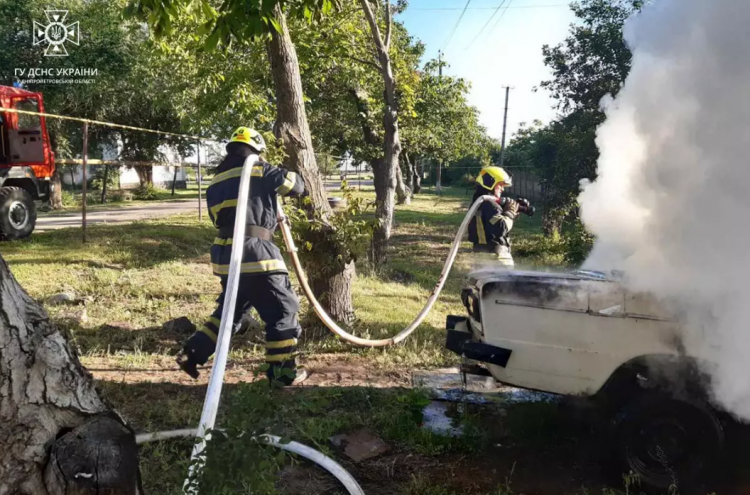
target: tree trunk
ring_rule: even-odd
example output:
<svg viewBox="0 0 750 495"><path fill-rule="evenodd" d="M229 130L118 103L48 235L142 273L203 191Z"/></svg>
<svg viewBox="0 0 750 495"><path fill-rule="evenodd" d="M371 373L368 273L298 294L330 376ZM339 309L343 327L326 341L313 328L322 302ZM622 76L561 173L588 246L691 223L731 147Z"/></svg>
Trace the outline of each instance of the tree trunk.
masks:
<svg viewBox="0 0 750 495"><path fill-rule="evenodd" d="M302 176L314 210L321 213L325 222L332 213L327 197L326 190L317 165L303 99L303 90L296 51L289 34L285 16L278 4L273 12L280 27L280 33L273 30L267 49L276 93L277 115L274 131L277 138L282 140L288 159L287 166ZM331 316L340 321L349 321L351 317L350 311L353 306L351 295L352 276L347 275L347 269L343 267L331 273L318 270L310 270L310 282L316 296L328 300L324 307ZM327 298L323 297L326 293L317 291L334 286L337 290L328 292ZM336 257L336 251L326 251L329 256ZM329 243L335 249L335 243L332 239ZM333 237L333 231L328 236Z"/></svg>
<svg viewBox="0 0 750 495"><path fill-rule="evenodd" d="M343 272L330 277L319 277L312 281L311 287L316 294L321 304L330 309L329 314L334 316L337 321L348 324L353 322L354 318L354 309L350 293L350 289L356 275L355 264L351 262L344 267Z"/></svg>
<svg viewBox="0 0 750 495"><path fill-rule="evenodd" d="M411 169L411 165L408 159L408 155L406 152L402 152L401 156L403 157L402 167L402 171L404 171L403 178L403 182L405 186L410 192L413 191L413 180L414 178Z"/></svg>
<svg viewBox="0 0 750 495"><path fill-rule="evenodd" d="M178 167L175 167L175 169L173 177L173 181L171 191L171 196L174 196L175 194L176 180L177 182Z"/></svg>
<svg viewBox="0 0 750 495"><path fill-rule="evenodd" d="M274 131L277 138L281 139L288 157L288 166L302 176L307 190L315 208L324 213L324 217L329 217L331 212L322 178L317 165L303 99L303 90L296 51L289 34L285 16L280 7L275 6L275 16L281 28L280 34L273 29L271 39L268 43L267 48L276 93L277 115Z"/></svg>
<svg viewBox="0 0 750 495"><path fill-rule="evenodd" d="M140 186L145 187L143 186L153 185L153 168L150 166L135 166L136 172L138 176L139 180Z"/></svg>
<svg viewBox="0 0 750 495"><path fill-rule="evenodd" d="M436 183L435 185L436 191L439 195L441 191L441 187L442 165L442 161L438 161L437 165L436 178Z"/></svg>
<svg viewBox="0 0 750 495"><path fill-rule="evenodd" d="M396 167L397 179L396 191L397 199L397 204L401 205L406 204L406 205L410 204L410 188L406 186L400 165Z"/></svg>
<svg viewBox="0 0 750 495"><path fill-rule="evenodd" d="M0 258L0 380L0 494L54 495L63 494L77 495L105 493L100 488L111 488L106 493L113 495L135 495L137 480L137 450L133 433L108 408L96 393L92 378L85 370L59 330L51 324L44 309L18 285L4 260ZM102 431L114 431L113 421L121 427L116 438L102 436ZM83 436L83 431L92 432L91 423L99 424L99 433ZM52 450L54 462L50 462Z"/></svg>
<svg viewBox="0 0 750 495"><path fill-rule="evenodd" d="M396 83L389 52L392 25L390 0L385 1L386 30L385 39L381 37L380 30L372 10L367 0L359 0L367 19L377 53L380 71L385 86L384 97L385 108L383 113L384 135L384 155L379 167L373 167L376 195L376 217L378 221L373 233L372 246L373 260L377 265L385 261L388 244L391 234L395 204L395 192L397 181L397 171L401 147L398 124L398 108L396 98Z"/></svg>
<svg viewBox="0 0 750 495"><path fill-rule="evenodd" d="M63 208L62 197L62 190L63 186L62 181L62 172L60 167L56 167L55 171L53 175L52 190L50 196L50 208L55 209L59 209Z"/></svg>
<svg viewBox="0 0 750 495"><path fill-rule="evenodd" d="M105 165L103 182L102 186L101 203L104 204L106 200L107 189L108 183L109 165Z"/></svg>
<svg viewBox="0 0 750 495"><path fill-rule="evenodd" d="M412 194L417 194L421 192L421 183L422 177L418 170L416 161L412 163L409 158L407 154L405 154L406 161L408 166L409 172L412 177Z"/></svg>

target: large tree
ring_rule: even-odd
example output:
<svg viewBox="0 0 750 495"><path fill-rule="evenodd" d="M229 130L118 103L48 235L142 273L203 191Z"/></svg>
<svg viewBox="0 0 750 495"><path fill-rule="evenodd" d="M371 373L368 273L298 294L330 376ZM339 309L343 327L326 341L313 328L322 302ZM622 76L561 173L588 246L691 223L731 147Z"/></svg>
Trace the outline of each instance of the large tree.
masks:
<svg viewBox="0 0 750 495"><path fill-rule="evenodd" d="M616 96L630 71L631 53L624 40L622 31L625 20L642 7L642 0L582 0L570 6L578 21L571 26L568 37L559 46L543 46L544 63L552 70L552 78L541 83L541 87L549 91L557 101L560 116L547 126L535 126L523 129L508 147L508 163L534 166L540 175L545 195L544 224L547 235L558 236L565 217L577 218L576 203L581 178L595 179L598 151L595 142L597 128L605 119L600 107L602 98L608 95Z"/></svg>
<svg viewBox="0 0 750 495"><path fill-rule="evenodd" d="M66 0L65 5L69 19L80 22L80 45L69 48L67 57L45 57L43 48L33 45L31 28L35 20L45 19L45 10L49 9L49 3L39 0L0 0L0 80L0 84L10 85L14 80L16 68L93 69L97 72L90 83L49 84L32 82L24 84L28 89L43 92L47 112L175 132L180 131L181 123L173 104L175 93L168 90L174 73L163 69L163 58L140 24L122 16L127 0ZM184 143L152 134L90 125L89 153L96 158L100 144L122 144L120 159L136 161L160 160L159 146L166 144L176 145L184 152ZM80 123L48 118L48 124L58 158L74 158L80 155L82 148L82 129ZM150 168L139 168L139 177L145 182L150 182Z"/></svg>
<svg viewBox="0 0 750 495"><path fill-rule="evenodd" d="M0 257L0 436L0 493L30 495L61 495L66 494L93 495L105 492L114 495L135 495L138 481L137 449L133 433L97 394L92 378L84 369L64 336L50 321L44 309L19 286L4 260Z"/></svg>
<svg viewBox="0 0 750 495"><path fill-rule="evenodd" d="M335 2L328 0L269 1L250 5L240 0L228 0L217 10L209 0L139 0L133 3L134 11L147 20L157 36L163 36L166 42L179 28L197 20L201 23L200 30L202 46L209 51L221 46L225 57L229 52L239 66L245 64L254 79L263 81L263 69L256 54L243 57L259 46L264 46L270 70L273 91L271 95L276 112L273 130L285 153L284 164L303 177L308 195L302 205L310 220L323 227L317 231L314 249L319 253L326 253L328 262L322 268L319 263L306 264L313 289L334 318L347 322L353 318L353 306L351 296L355 255L349 242L351 238L338 232L327 198L322 176L318 168L308 121L298 55L290 34L287 17L314 22L334 8ZM234 107L235 114L247 114L243 109ZM242 72L229 68L232 74ZM259 104L258 100L252 100L253 105Z"/></svg>
<svg viewBox="0 0 750 495"><path fill-rule="evenodd" d="M415 91L413 111L403 116L403 132L404 150L414 156L419 156L435 162L439 165L438 171L452 163L467 158L474 158L476 163L486 165L490 159L490 152L496 144L486 135L486 129L479 124L477 108L468 105L469 84L461 78L439 74L441 62L433 60L427 63L421 71ZM415 164L409 160L412 177L417 175Z"/></svg>

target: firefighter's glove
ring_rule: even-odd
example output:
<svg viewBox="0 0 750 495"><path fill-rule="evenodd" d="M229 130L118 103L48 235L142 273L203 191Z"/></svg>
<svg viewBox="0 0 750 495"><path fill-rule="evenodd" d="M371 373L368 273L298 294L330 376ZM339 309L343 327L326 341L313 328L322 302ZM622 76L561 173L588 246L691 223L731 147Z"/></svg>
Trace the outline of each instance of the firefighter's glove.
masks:
<svg viewBox="0 0 750 495"><path fill-rule="evenodd" d="M518 216L519 204L515 200L508 198L504 203L502 207L503 211L503 215L513 220Z"/></svg>

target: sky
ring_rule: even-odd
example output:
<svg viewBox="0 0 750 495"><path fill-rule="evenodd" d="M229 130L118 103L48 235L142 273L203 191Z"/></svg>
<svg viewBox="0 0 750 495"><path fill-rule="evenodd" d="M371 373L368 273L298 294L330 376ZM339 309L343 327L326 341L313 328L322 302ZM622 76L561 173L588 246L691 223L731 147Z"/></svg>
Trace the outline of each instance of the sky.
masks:
<svg viewBox="0 0 750 495"><path fill-rule="evenodd" d="M546 91L533 92L533 88L550 76L550 71L543 65L542 46L546 44L555 45L562 42L575 19L568 6L568 0L470 0L469 6L455 32L450 36L466 4L466 0L409 0L408 9L397 17L413 36L425 44L424 61L437 58L439 49L444 51L444 59L449 65L442 73L463 78L472 84L469 102L480 110L480 120L491 136L500 139L502 134L505 93L504 86L511 86L509 102L507 139L511 138L522 122L531 123L536 119L547 122L555 116L554 102ZM491 18L497 7L504 3L503 7ZM476 38L485 25L484 31Z"/></svg>

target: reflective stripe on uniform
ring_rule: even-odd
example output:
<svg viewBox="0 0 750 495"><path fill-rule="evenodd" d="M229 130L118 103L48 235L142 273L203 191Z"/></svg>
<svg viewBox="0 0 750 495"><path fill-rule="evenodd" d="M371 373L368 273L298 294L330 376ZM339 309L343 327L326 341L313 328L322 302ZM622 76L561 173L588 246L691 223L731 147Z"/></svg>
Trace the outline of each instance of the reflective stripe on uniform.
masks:
<svg viewBox="0 0 750 495"><path fill-rule="evenodd" d="M281 341L272 341L266 342L266 349L277 349L287 347L296 346L297 342L297 338L294 338Z"/></svg>
<svg viewBox="0 0 750 495"><path fill-rule="evenodd" d="M237 199L232 199L230 200L226 200L222 202L211 207L211 212L215 218L217 217L219 212L224 208L235 207L237 206Z"/></svg>
<svg viewBox="0 0 750 495"><path fill-rule="evenodd" d="M277 194L284 196L290 192L293 188L296 182L297 173L291 172L287 172L287 175L285 179L283 184L277 188Z"/></svg>
<svg viewBox="0 0 750 495"><path fill-rule="evenodd" d="M251 177L263 177L264 173L263 174L264 167L261 165L257 165L252 167L251 173Z"/></svg>
<svg viewBox="0 0 750 495"><path fill-rule="evenodd" d="M477 230L478 242L481 245L486 245L487 241L485 232L482 218L480 212L477 212L476 217L476 226Z"/></svg>
<svg viewBox="0 0 750 495"><path fill-rule="evenodd" d="M513 225L513 220L501 214L497 214L490 218L490 224L495 225L498 221L502 221L506 224L505 225L508 230L511 230Z"/></svg>
<svg viewBox="0 0 750 495"><path fill-rule="evenodd" d="M197 331L205 334L214 342L218 341L217 340L217 334L204 325L201 325Z"/></svg>
<svg viewBox="0 0 750 495"><path fill-rule="evenodd" d="M286 266L283 260L269 259L271 260L263 260L259 261L242 263L240 273L260 273L279 270L286 270ZM214 275L229 275L229 264L224 264L226 265L212 263L212 267Z"/></svg>
<svg viewBox="0 0 750 495"><path fill-rule="evenodd" d="M294 358L296 354L292 353L287 353L289 354L266 355L264 359L268 362L280 362L290 360Z"/></svg>
<svg viewBox="0 0 750 495"><path fill-rule="evenodd" d="M232 238L228 238L224 239L219 237L216 237L213 244L216 245L223 246L232 245L233 241L233 239Z"/></svg>
<svg viewBox="0 0 750 495"><path fill-rule="evenodd" d="M221 322L220 319L217 318L212 316L213 317L209 317L208 321L216 326L217 328L220 327Z"/></svg>
<svg viewBox="0 0 750 495"><path fill-rule="evenodd" d="M217 174L213 179L209 187L214 185L218 183L231 178L240 177L242 171L242 167L237 167L221 173Z"/></svg>

